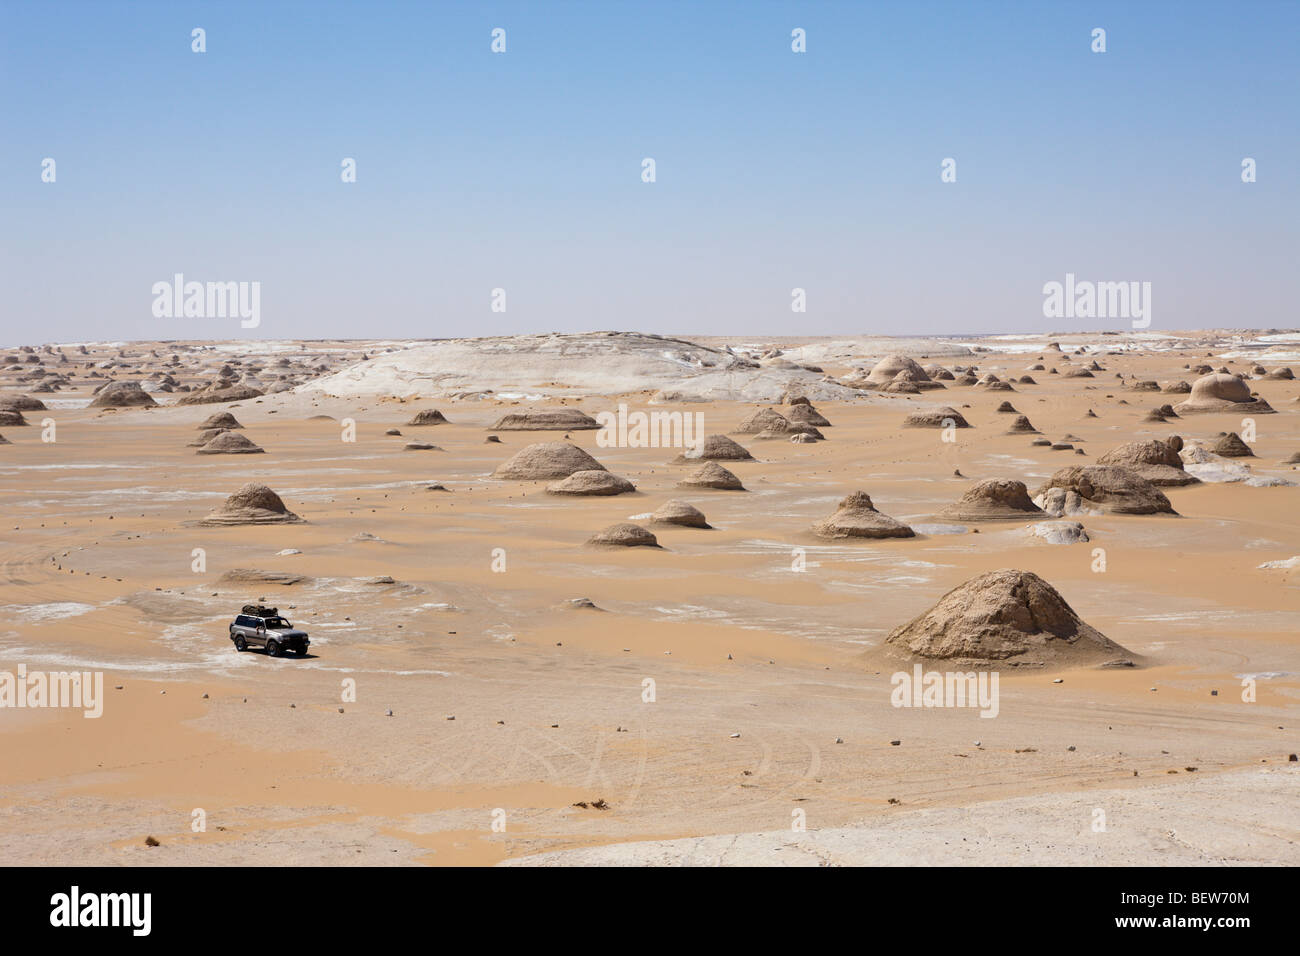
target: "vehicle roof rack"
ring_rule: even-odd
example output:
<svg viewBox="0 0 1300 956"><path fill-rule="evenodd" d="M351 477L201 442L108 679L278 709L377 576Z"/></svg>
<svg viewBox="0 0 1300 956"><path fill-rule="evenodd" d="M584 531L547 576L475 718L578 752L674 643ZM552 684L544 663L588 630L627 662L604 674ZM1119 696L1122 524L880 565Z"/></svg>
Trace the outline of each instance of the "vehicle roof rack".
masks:
<svg viewBox="0 0 1300 956"><path fill-rule="evenodd" d="M278 608L254 604L245 604L242 609L243 614L259 617L273 617L278 616Z"/></svg>

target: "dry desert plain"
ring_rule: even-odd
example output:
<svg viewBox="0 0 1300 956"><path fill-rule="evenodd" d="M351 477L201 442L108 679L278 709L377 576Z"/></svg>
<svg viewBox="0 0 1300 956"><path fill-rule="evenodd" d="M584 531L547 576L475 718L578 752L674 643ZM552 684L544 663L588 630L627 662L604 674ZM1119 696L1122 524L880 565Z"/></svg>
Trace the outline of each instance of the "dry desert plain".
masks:
<svg viewBox="0 0 1300 956"><path fill-rule="evenodd" d="M0 708L0 848L9 864L931 864L1300 863L1300 673L1300 469L1300 383L1278 370L1300 363L1300 334L1220 331L946 339L677 339L615 333L446 342L131 342L9 348L0 353L0 406L11 403L0 447L0 671L103 671L103 716L67 709ZM927 660L886 639L964 583L1001 568L1033 573L1052 587L1089 631L1076 644L1059 639L981 666L1000 675L996 717L974 708L893 706L891 676L900 670L967 668L969 660ZM1158 487L1174 513L1127 514L1088 482L1054 496L1067 513L969 521L951 507L985 479L1022 482L1036 498L1062 469L1091 466L1120 445L1158 440L1192 482ZM728 435L754 459L721 461L746 490L678 487L699 465L671 447L605 447L595 429L494 430L502 416L554 409L612 412L698 413L704 435ZM492 477L501 464L536 442L568 442L636 488L610 496L548 494L553 481ZM234 651L226 628L243 603L271 603L313 639L307 658ZM203 524L246 482L266 484L301 521ZM787 420L801 397L829 422L818 441L736 431L763 408ZM1219 374L1249 400L1152 421L1151 410L1197 397L1165 388ZM829 537L813 532L858 490L871 500L844 524L898 522L912 537ZM260 454L198 454L201 423L226 411ZM592 535L626 521L651 531L659 547L591 547ZM711 528L651 522L670 499L697 507ZM948 407L971 428L902 427L908 415ZM1030 529L1062 521L1082 524L1088 540L1059 543ZM981 593L943 612L958 618L1006 595ZM1222 433L1238 433L1254 457L1223 455ZM407 424L430 408L446 423ZM1036 431L1011 430L1018 414Z"/></svg>

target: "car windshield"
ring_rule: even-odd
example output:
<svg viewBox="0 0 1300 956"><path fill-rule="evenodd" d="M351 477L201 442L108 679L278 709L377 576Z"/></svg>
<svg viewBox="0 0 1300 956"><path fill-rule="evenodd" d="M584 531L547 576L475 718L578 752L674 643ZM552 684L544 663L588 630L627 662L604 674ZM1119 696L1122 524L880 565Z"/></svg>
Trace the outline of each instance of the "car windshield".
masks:
<svg viewBox="0 0 1300 956"><path fill-rule="evenodd" d="M285 619L280 617L265 618L265 626L269 628L276 629L282 628L287 629L291 627L290 623Z"/></svg>

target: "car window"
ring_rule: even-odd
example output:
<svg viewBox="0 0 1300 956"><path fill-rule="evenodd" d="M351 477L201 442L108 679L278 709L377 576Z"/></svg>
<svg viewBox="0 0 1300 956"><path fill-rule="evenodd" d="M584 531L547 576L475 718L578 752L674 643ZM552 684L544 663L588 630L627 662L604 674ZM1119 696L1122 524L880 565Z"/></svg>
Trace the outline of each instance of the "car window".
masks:
<svg viewBox="0 0 1300 956"><path fill-rule="evenodd" d="M235 620L235 624L238 626L248 626L248 620L247 616L243 615L238 615Z"/></svg>

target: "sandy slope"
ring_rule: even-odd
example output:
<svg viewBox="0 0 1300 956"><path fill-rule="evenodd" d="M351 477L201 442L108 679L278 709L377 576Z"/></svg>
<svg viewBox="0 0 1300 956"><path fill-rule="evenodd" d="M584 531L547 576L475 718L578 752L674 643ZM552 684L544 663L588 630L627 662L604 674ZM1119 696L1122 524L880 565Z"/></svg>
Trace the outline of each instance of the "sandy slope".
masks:
<svg viewBox="0 0 1300 956"><path fill-rule="evenodd" d="M940 534L935 514L978 478L1011 476L1035 485L1061 465L1091 461L1116 443L1178 432L1194 440L1241 428L1240 417L1211 415L1155 427L1138 422L1147 408L1175 397L1116 389L1114 370L1165 381L1189 377L1185 364L1225 362L1170 338L1151 351L1098 356L1108 370L1092 381L1033 373L1042 384L1006 394L968 388L818 404L834 426L813 446L742 439L759 460L734 465L750 493L682 493L673 448L600 448L592 431L570 437L640 489L636 495L586 500L546 497L542 483L491 481L489 472L527 442L560 436L503 433L501 444L484 444L489 423L522 405L507 400L406 401L286 391L232 409L267 455L203 458L186 446L199 422L222 406L101 411L73 405L91 383L80 384L1 447L0 668L103 668L110 691L99 721L65 711L0 711L0 847L11 862L485 863L606 844L787 831L796 807L816 831L887 826L902 863L930 823L897 824L901 813L933 808L948 823L997 816L988 801L1021 800L1042 863L1081 859L1055 835L1088 828L1070 810L1094 790L1141 794L1139 836L1121 828L1125 802L1110 816L1125 848L1160 845L1164 813L1190 819L1247 770L1283 768L1298 744L1300 570L1258 568L1300 554L1300 488L1213 484L1168 490L1180 517L1086 517L1089 545L1049 546L1010 524ZM1004 675L1000 715L891 707L889 677L871 653L886 634L975 573L1001 567L1029 568L1053 583L1086 621L1151 662L1149 669ZM1286 800L1282 773L1242 783L1242 835L1188 840L1204 854L1295 863L1300 801ZM240 603L265 596L313 634L315 656L302 662L234 653L224 629ZM702 508L716 530L666 529L656 552L591 551L581 544L603 526L648 512L673 496ZM882 511L923 529L915 540L826 543L808 532L847 492L862 488ZM254 528L199 528L193 523L249 477L270 483L307 524ZM1280 461L1300 446L1295 381L1256 381L1279 414L1259 418L1254 474L1300 479ZM935 432L898 427L910 409L952 403L975 424L950 445ZM1077 434L1087 456L1032 447L992 410L1008 398L1049 437ZM728 432L758 405L708 401L680 407L703 414L707 432ZM220 581L234 567L299 572L302 584L249 587ZM982 370L1019 373L1045 351L974 354ZM583 411L650 407L646 390L582 399ZM826 374L842 375L871 356L846 356L822 342ZM415 410L437 404L452 424L420 429L404 425ZM1259 675L1256 702L1241 701L1242 675ZM590 597L604 612L560 609L572 597ZM58 442L40 442L41 417L57 420ZM410 437L433 442L445 451L402 451ZM343 680L357 681L357 701L341 701ZM342 441L344 418L357 421L357 441ZM1094 573L1094 547L1106 549L1107 571ZM206 832L190 829L194 809L207 812ZM506 571L493 571L493 549L505 549ZM655 681L656 702L641 701L645 679ZM121 362L147 368L135 346ZM1250 349L1225 336L1221 351ZM800 548L808 570L791 570Z"/></svg>
<svg viewBox="0 0 1300 956"><path fill-rule="evenodd" d="M505 864L520 866L918 866L945 865L1000 866L1071 865L1098 866L1216 866L1240 864L1294 865L1300 833L1294 826L1294 805L1300 794L1300 770L1254 770L1225 773L1184 783L1065 793L987 802L966 807L903 811L885 820L859 826L797 832L793 830L618 844L524 857Z"/></svg>

